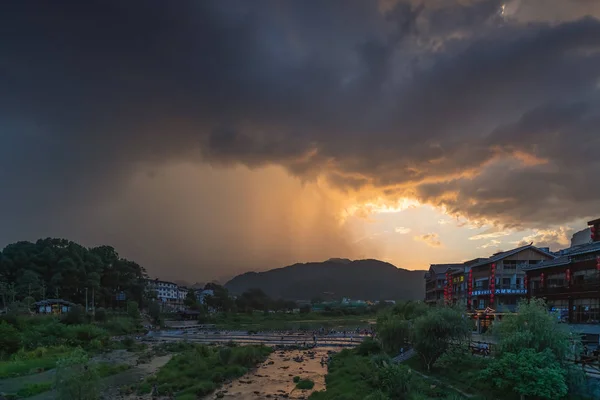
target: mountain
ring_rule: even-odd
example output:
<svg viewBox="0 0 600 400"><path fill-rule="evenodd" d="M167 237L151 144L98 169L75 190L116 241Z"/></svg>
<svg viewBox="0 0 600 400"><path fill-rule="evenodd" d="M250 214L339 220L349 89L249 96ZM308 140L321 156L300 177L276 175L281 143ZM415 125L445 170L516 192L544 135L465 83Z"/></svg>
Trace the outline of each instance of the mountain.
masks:
<svg viewBox="0 0 600 400"><path fill-rule="evenodd" d="M348 297L352 299L373 300L412 300L423 299L425 287L424 277L425 271L411 271L398 268L391 264L373 259L357 260L353 261L345 259L331 259L326 261L298 264L262 272L249 272L236 276L224 285L232 294L240 294L251 288L260 288L271 297L295 300L307 300L317 297L325 297L325 293L338 297Z"/></svg>

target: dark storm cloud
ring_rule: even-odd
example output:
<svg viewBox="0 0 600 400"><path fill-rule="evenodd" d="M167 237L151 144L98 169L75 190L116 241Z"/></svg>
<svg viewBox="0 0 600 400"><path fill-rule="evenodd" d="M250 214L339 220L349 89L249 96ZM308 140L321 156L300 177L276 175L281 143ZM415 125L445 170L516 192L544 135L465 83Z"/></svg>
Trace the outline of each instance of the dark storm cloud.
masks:
<svg viewBox="0 0 600 400"><path fill-rule="evenodd" d="M600 67L600 22L590 17L557 24L502 19L499 1L397 1L385 9L376 1L53 1L14 1L3 2L0 19L2 57L0 61L0 176L3 187L1 219L17 232L60 224L65 213L84 212L119 193L133 168L141 164L158 165L176 160L205 161L217 166L241 164L253 167L277 164L305 180L324 174L341 189L374 186L391 198L408 194L468 216L510 224L559 222L595 213L594 204L600 193L587 185L600 170L591 155L598 152L598 82ZM524 166L506 156L520 152L546 159L546 163Z"/></svg>

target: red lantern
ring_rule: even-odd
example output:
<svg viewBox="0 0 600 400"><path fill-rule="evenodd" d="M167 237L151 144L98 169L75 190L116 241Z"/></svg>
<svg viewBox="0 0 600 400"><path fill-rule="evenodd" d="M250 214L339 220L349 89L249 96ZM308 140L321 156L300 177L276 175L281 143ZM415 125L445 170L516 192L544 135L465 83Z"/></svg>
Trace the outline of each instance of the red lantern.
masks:
<svg viewBox="0 0 600 400"><path fill-rule="evenodd" d="M524 280L524 286L527 293L528 293L528 277L529 276L525 275Z"/></svg>
<svg viewBox="0 0 600 400"><path fill-rule="evenodd" d="M495 289L495 276L496 264L492 262L491 266L491 270L490 283L489 288L490 286L490 307L493 307L494 303Z"/></svg>
<svg viewBox="0 0 600 400"><path fill-rule="evenodd" d="M570 284L571 278L571 273L570 269L566 269L565 273L566 283L567 281L567 286L571 285Z"/></svg>
<svg viewBox="0 0 600 400"><path fill-rule="evenodd" d="M544 273L541 273L540 276L540 283L541 287L544 287L545 280L544 277L545 279Z"/></svg>
<svg viewBox="0 0 600 400"><path fill-rule="evenodd" d="M596 266L598 271L600 271L600 256L597 256L596 261L597 259L597 264Z"/></svg>

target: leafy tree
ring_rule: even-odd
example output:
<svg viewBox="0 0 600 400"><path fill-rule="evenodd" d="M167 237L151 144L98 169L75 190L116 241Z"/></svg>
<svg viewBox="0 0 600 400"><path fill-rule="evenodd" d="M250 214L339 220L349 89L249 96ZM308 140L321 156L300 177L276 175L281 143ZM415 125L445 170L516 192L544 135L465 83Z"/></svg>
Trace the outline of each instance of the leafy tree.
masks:
<svg viewBox="0 0 600 400"><path fill-rule="evenodd" d="M539 352L549 349L555 356L557 361L562 364L577 351L579 340L570 333L567 327L559 323L557 318L548 312L545 302L541 299L533 299L519 304L517 313L507 315L503 318L502 323L493 328L492 334L497 337L499 342L498 351L499 355L505 352L517 353L525 349L533 349Z"/></svg>
<svg viewBox="0 0 600 400"><path fill-rule="evenodd" d="M138 303L134 301L128 301L127 304L127 313L132 319L136 320L140 318L140 313Z"/></svg>
<svg viewBox="0 0 600 400"><path fill-rule="evenodd" d="M506 352L491 361L489 366L482 372L481 377L490 381L498 390L517 393L523 398L527 396L546 399L561 399L567 395L568 389L566 382L566 370L557 362L556 357L550 349L539 352L531 348L527 348L515 353Z"/></svg>
<svg viewBox="0 0 600 400"><path fill-rule="evenodd" d="M580 344L579 339L575 337L548 311L544 301L540 299L533 299L519 303L517 314L507 315L499 325L494 327L491 333L499 339L496 357L482 373L482 377L493 377L492 382L497 389L514 392L522 397L529 396L551 399L563 398L567 393L570 381L574 375L571 367L566 361L575 355Z"/></svg>
<svg viewBox="0 0 600 400"><path fill-rule="evenodd" d="M471 328L467 320L460 310L448 307L432 308L427 314L415 319L413 328L412 339L412 343L415 350L427 368L429 371L437 359L447 351L451 343L459 342L465 340L470 336Z"/></svg>
<svg viewBox="0 0 600 400"><path fill-rule="evenodd" d="M159 303L155 301L154 301L149 304L148 311L149 316L152 318L154 324L157 325L161 325L161 312Z"/></svg>
<svg viewBox="0 0 600 400"><path fill-rule="evenodd" d="M410 338L411 330L410 322L396 315L383 315L378 318L376 328L378 337L382 344L385 351L390 354L397 355L401 349L406 347Z"/></svg>
<svg viewBox="0 0 600 400"><path fill-rule="evenodd" d="M86 353L82 349L78 349L67 358L58 361L55 378L56 398L60 400L95 400L100 397L99 376L91 364Z"/></svg>
<svg viewBox="0 0 600 400"><path fill-rule="evenodd" d="M4 356L12 354L18 351L21 345L21 340L19 332L16 328L4 321L0 321L0 359Z"/></svg>
<svg viewBox="0 0 600 400"><path fill-rule="evenodd" d="M197 298L193 289L189 289L186 294L186 296L184 300L184 304L185 306L193 309L197 307L198 303Z"/></svg>
<svg viewBox="0 0 600 400"><path fill-rule="evenodd" d="M220 311L227 312L232 310L235 305L234 301L231 298L227 289L220 285L215 283L209 283L205 285L204 290L212 290L214 294L211 296L205 296L205 304L209 307L213 308Z"/></svg>

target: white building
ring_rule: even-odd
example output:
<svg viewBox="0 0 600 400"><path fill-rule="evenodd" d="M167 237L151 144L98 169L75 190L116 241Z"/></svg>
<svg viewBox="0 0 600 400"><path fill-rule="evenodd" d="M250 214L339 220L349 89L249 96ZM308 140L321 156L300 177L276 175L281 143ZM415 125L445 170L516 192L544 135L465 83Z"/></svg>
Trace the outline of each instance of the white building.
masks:
<svg viewBox="0 0 600 400"><path fill-rule="evenodd" d="M147 282L147 286L149 291L153 291L156 295L157 299L164 304L175 308L178 304L179 294L179 290L178 285L172 282L165 281L148 279Z"/></svg>

